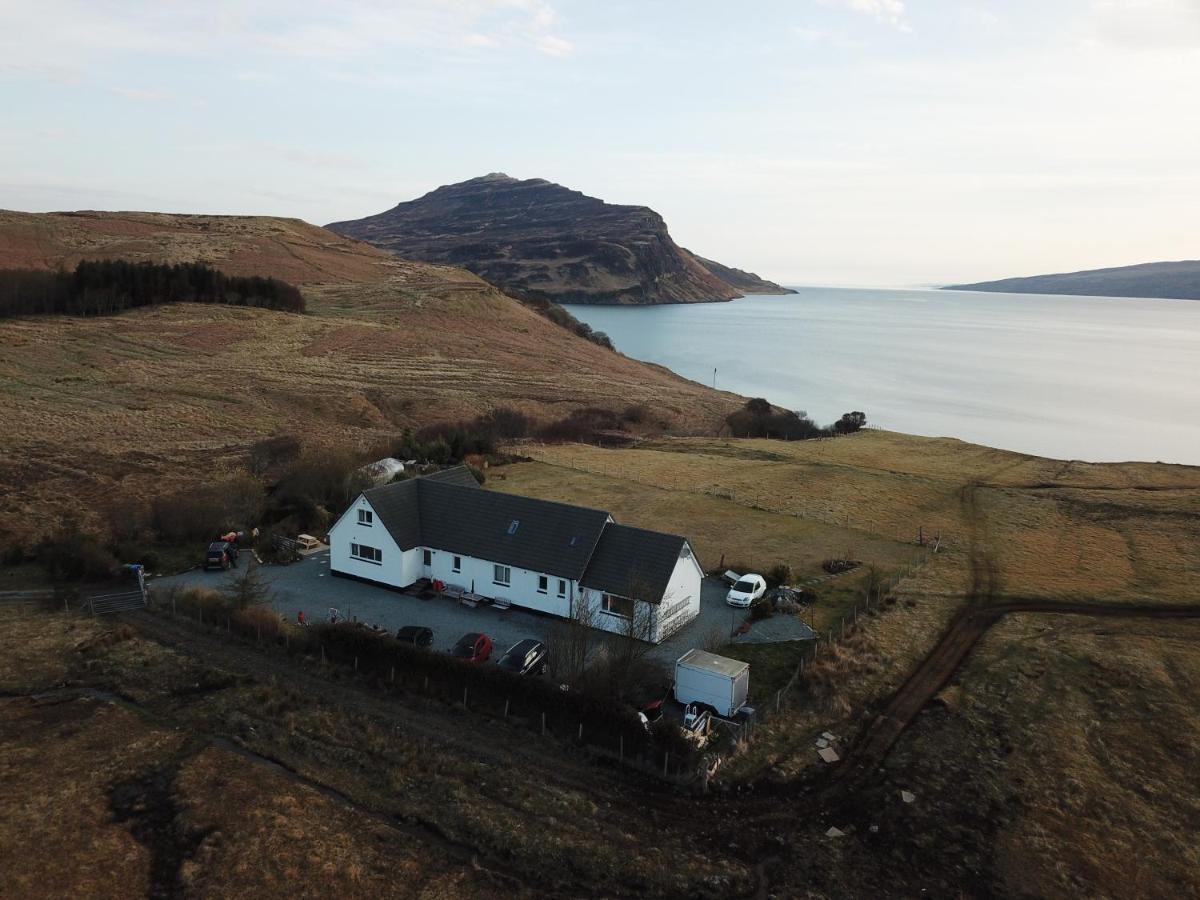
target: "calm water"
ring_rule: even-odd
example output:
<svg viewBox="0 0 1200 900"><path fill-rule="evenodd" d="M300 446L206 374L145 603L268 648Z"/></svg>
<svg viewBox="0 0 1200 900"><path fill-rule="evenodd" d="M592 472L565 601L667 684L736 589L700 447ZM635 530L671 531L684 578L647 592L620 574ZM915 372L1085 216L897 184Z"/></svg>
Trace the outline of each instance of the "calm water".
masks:
<svg viewBox="0 0 1200 900"><path fill-rule="evenodd" d="M753 296L727 303L641 307L571 306L572 314L609 335L623 354L665 365L683 376L711 385L715 366L718 387L804 411L824 425L849 410L863 410L872 424L908 433L957 437L977 443L1053 457L1097 461L1144 460L1200 464L1200 302L906 290L801 288L795 296Z"/></svg>

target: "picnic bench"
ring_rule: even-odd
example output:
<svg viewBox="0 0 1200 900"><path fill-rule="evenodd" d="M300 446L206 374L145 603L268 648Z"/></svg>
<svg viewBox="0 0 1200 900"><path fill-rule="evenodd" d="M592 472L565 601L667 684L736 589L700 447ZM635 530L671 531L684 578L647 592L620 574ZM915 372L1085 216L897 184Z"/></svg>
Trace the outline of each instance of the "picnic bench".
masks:
<svg viewBox="0 0 1200 900"><path fill-rule="evenodd" d="M296 549L302 552L307 552L319 549L322 545L318 539L308 534L299 534L295 542Z"/></svg>

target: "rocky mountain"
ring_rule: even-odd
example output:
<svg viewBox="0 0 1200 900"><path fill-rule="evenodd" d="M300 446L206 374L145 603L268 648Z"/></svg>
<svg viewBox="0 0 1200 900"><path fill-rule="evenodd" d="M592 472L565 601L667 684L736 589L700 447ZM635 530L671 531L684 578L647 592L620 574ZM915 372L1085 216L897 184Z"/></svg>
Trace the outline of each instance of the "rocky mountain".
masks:
<svg viewBox="0 0 1200 900"><path fill-rule="evenodd" d="M526 299L570 303L658 304L730 300L748 293L788 293L792 291L748 273L701 258L674 243L661 216L647 207L611 204L541 179L519 180L498 172L438 189L374 216L327 225L331 231L368 242L403 258L462 266L511 294Z"/></svg>
<svg viewBox="0 0 1200 900"><path fill-rule="evenodd" d="M953 290L1146 298L1200 299L1200 260L1152 263L1067 273L1013 278L970 284L949 285L942 289Z"/></svg>

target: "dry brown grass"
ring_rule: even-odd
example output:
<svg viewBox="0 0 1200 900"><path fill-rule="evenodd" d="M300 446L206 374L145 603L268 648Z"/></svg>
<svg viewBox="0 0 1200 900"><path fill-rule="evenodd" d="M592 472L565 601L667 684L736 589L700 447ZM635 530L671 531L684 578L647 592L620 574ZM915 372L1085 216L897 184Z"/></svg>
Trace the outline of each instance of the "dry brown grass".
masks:
<svg viewBox="0 0 1200 900"><path fill-rule="evenodd" d="M66 671L74 685L100 684L136 706L136 712L90 698L43 708L22 697L0 700L0 865L6 873L6 896L33 897L52 866L54 895L112 896L113 885L128 884L132 893L209 896L530 896L521 882L583 886L576 893L688 896L713 879L742 891L751 883L748 868L738 859L697 847L692 829L666 826L646 805L670 809L676 800L587 763L549 740L450 710L431 710L418 700L367 699L348 686L331 684L321 697L253 650L247 652L268 674L254 675L219 667L231 660L204 648L187 654L139 637L107 642L105 625L82 621L67 631L60 617L41 617L16 624L11 639L39 648L12 665L0 661L0 684L21 694ZM132 792L138 816L115 822L110 809L114 790ZM320 792L261 761L264 756L336 793ZM163 889L162 862L178 856L177 887ZM75 645L87 640L94 649L82 655ZM511 867L519 874L516 885L504 871Z"/></svg>
<svg viewBox="0 0 1200 900"><path fill-rule="evenodd" d="M1200 576L1200 556L1191 551L1200 540L1200 468L1173 465L1066 463L965 444L958 441L869 431L847 438L801 442L668 438L634 449L615 451L580 445L528 447L528 454L565 472L560 477L566 485L579 473L601 476L621 486L614 495L667 493L694 498L723 498L739 506L797 517L811 528L814 522L883 540L913 541L922 527L926 536L941 534L945 553L908 586L911 591L965 592L969 547L985 548L997 562L1004 591L1045 596L1151 597L1172 600L1188 598Z"/></svg>
<svg viewBox="0 0 1200 900"><path fill-rule="evenodd" d="M709 390L661 369L620 356L570 334L463 270L405 262L296 220L139 214L38 215L0 212L0 265L69 266L81 258L113 257L167 261L203 259L234 275L274 275L301 285L310 315L182 304L93 319L36 318L0 321L0 418L5 424L5 454L0 463L0 531L29 532L61 507L92 508L115 493L148 494L238 465L248 444L274 433L291 432L314 444L374 446L408 426L465 418L502 404L550 419L578 406L648 404L659 419L675 427L713 430L739 398Z"/></svg>
<svg viewBox="0 0 1200 900"><path fill-rule="evenodd" d="M1084 896L1194 897L1200 895L1200 846L1194 840L1200 809L1195 773L1200 770L1200 714L1195 701L1200 686L1199 625L1192 622L1162 622L1028 614L1006 618L977 647L951 689L943 693L946 708L923 717L898 749L895 767L917 782L926 828L940 820L964 822L983 816L978 826L990 851L994 893L1007 896L1079 897ZM991 811L964 807L966 797L990 798Z"/></svg>
<svg viewBox="0 0 1200 900"><path fill-rule="evenodd" d="M860 559L890 570L914 560L917 550L876 534L766 509L759 509L712 492L679 488L669 482L659 484L639 476L638 466L643 457L639 450L606 451L580 445L522 447L545 462L517 463L497 470L503 477L489 480L488 488L605 509L621 523L686 535L706 571L717 568L723 558L727 565L747 565L765 571L779 563L790 565L796 579L819 574L821 561L831 557ZM584 453L598 464L592 472L571 467ZM691 464L690 456L678 456L675 463L684 469Z"/></svg>

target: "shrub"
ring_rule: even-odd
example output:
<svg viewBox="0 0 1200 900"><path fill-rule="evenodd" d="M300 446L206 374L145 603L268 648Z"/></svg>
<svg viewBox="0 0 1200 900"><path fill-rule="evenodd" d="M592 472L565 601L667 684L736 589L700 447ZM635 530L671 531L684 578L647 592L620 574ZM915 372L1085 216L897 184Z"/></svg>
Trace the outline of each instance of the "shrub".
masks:
<svg viewBox="0 0 1200 900"><path fill-rule="evenodd" d="M764 577L769 584L776 586L785 585L789 584L792 578L792 574L790 566L785 563L778 563L767 570Z"/></svg>
<svg viewBox="0 0 1200 900"><path fill-rule="evenodd" d="M753 602L749 610L749 621L757 621L768 618L772 615L772 607L770 601L763 596Z"/></svg>
<svg viewBox="0 0 1200 900"><path fill-rule="evenodd" d="M244 609L264 603L269 599L270 592L253 566L247 563L245 570L231 581L224 595L229 607L236 609Z"/></svg>
<svg viewBox="0 0 1200 900"><path fill-rule="evenodd" d="M300 456L302 446L300 440L292 435L282 434L261 440L251 445L248 452L248 467L252 473L261 474L292 462Z"/></svg>
<svg viewBox="0 0 1200 900"><path fill-rule="evenodd" d="M649 407L643 404L636 404L626 408L622 414L622 418L631 423L636 424L642 424L648 421L651 415L651 411Z"/></svg>
<svg viewBox="0 0 1200 900"><path fill-rule="evenodd" d="M574 442L595 441L600 432L622 430L620 418L613 411L600 407L587 407L574 410L562 419L544 425L538 430L537 437L549 442Z"/></svg>
<svg viewBox="0 0 1200 900"><path fill-rule="evenodd" d="M132 308L174 302L210 303L269 308L303 313L305 306L302 295L294 286L272 278L228 276L201 262L170 264L116 260L86 260L78 263L73 272L42 272L26 270L0 270L0 317L37 314L98 315L114 314Z"/></svg>
<svg viewBox="0 0 1200 900"><path fill-rule="evenodd" d="M360 471L361 461L353 454L345 451L322 449L308 452L292 463L271 490L267 518L272 525L287 519L294 523L299 530L323 533L331 521L335 512L340 513L369 483L368 477Z"/></svg>
<svg viewBox="0 0 1200 900"><path fill-rule="evenodd" d="M40 542L37 549L37 558L53 581L75 581L87 579L107 579L113 577L117 569L117 562L108 551L104 549L93 535L84 532L74 518L67 518L49 535Z"/></svg>
<svg viewBox="0 0 1200 900"><path fill-rule="evenodd" d="M855 568L862 564L858 561L849 559L837 559L831 558L822 561L822 569L829 574L839 574Z"/></svg>
<svg viewBox="0 0 1200 900"><path fill-rule="evenodd" d="M839 434L848 434L856 432L862 429L866 424L866 414L860 411L853 411L843 414L840 418L832 427L835 432Z"/></svg>
<svg viewBox="0 0 1200 900"><path fill-rule="evenodd" d="M252 607L233 610L230 615L230 628L236 628L248 636L260 637L266 640L276 641L282 636L284 625L282 616L272 608L261 606Z"/></svg>
<svg viewBox="0 0 1200 900"><path fill-rule="evenodd" d="M154 528L162 539L177 543L211 539L228 530L243 530L261 518L265 493L261 484L250 475L237 475L219 482L202 484L155 498L151 505L151 518Z"/></svg>

